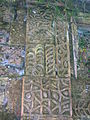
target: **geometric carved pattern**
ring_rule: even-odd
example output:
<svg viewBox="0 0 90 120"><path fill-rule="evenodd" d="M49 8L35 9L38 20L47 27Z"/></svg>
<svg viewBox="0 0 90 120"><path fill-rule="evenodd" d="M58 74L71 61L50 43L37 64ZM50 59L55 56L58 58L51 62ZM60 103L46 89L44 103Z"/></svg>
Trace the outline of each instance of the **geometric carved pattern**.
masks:
<svg viewBox="0 0 90 120"><path fill-rule="evenodd" d="M26 50L27 51L26 54L26 73L27 75L40 76L44 76L44 74L52 76L55 76L55 52L54 47L55 49L54 45L52 45L48 44L44 46L44 45L39 44L35 45L36 44L31 44L30 46L29 44ZM46 73L43 72L46 71ZM45 50L45 54L44 52Z"/></svg>
<svg viewBox="0 0 90 120"><path fill-rule="evenodd" d="M28 16L27 29L27 33L26 31L27 37L27 43L31 43L29 44L34 43L54 43L54 37L52 25L52 20L53 20L52 18L54 11L52 13L52 8L51 8L50 12L46 6L42 6L45 7L45 11L43 8L41 10L41 6L36 6L36 4L34 8L31 6L30 10L28 10Z"/></svg>
<svg viewBox="0 0 90 120"><path fill-rule="evenodd" d="M69 73L68 74L69 64L69 56L68 58L69 52L69 44L67 40L68 39L67 36L68 27L66 23L65 22L61 22L60 18L58 18L56 22L56 51L57 49L56 57L57 55L56 59L58 72L58 76L61 77L59 76L66 77L67 77Z"/></svg>
<svg viewBox="0 0 90 120"><path fill-rule="evenodd" d="M87 117L89 116L90 119L90 100L88 98L87 100L83 99L80 99L76 101L73 103L73 117L75 118L80 117L81 119L82 115L84 117L88 116ZM89 120L89 119L88 118L88 120Z"/></svg>
<svg viewBox="0 0 90 120"><path fill-rule="evenodd" d="M61 45L62 46L58 45L57 48L58 52L57 53L57 62L58 72L58 76L67 77L68 75L68 58L67 53L68 55L67 51L67 47L66 49L64 45L63 46Z"/></svg>
<svg viewBox="0 0 90 120"><path fill-rule="evenodd" d="M49 45L51 44L45 46L45 50L46 62L45 60L46 64L46 74L50 76L55 76L55 49L54 45Z"/></svg>
<svg viewBox="0 0 90 120"><path fill-rule="evenodd" d="M51 44L41 45L43 44L30 44L32 45L27 45L26 54L26 75L41 76L45 76L43 75L50 76L54 76L56 75L56 71L57 69L57 74L59 77L63 76L61 77L66 77L70 76L68 74L68 67L69 69L68 62L68 55L66 46L62 45L63 46L57 45L56 48L57 51L55 51L55 45ZM57 55L55 59L55 54Z"/></svg>
<svg viewBox="0 0 90 120"><path fill-rule="evenodd" d="M55 76L56 74L56 68L57 70L57 74L60 78L61 76L64 77L70 76L68 74L68 67L69 69L68 60L68 55L67 51L68 51L66 46L62 45L63 46L57 45L56 48L57 51L55 51L55 46L51 44L42 45L40 44L34 45L36 44L30 44L32 45L27 45L26 54L26 73L27 75L40 76L48 75L51 76ZM55 54L57 55L55 59ZM45 71L47 72L44 72Z"/></svg>
<svg viewBox="0 0 90 120"><path fill-rule="evenodd" d="M44 46L40 44L36 45L35 44L33 45L29 45L26 50L26 74L29 75L38 76L42 76L44 73L43 74L44 70Z"/></svg>
<svg viewBox="0 0 90 120"><path fill-rule="evenodd" d="M52 23L47 21L43 22L44 21L40 19L40 21L38 20L39 21L34 20L36 21L30 21L30 24L28 21L27 26L27 31L30 31L28 32L27 33L27 37L28 35L27 42L28 43L53 43L54 41L54 39L51 39L54 37L52 35L53 31L51 27ZM48 27L48 31L47 29ZM29 18L30 20L30 17Z"/></svg>
<svg viewBox="0 0 90 120"><path fill-rule="evenodd" d="M40 77L39 78L33 77L26 77L24 83L25 81L24 90L24 115L29 117L29 116L31 117L35 115L38 115L39 117L45 115L43 116L48 116L50 115L54 117L55 115L59 115L62 114L64 116L69 115L70 117L70 101L69 84L69 80L71 79L67 78L56 78Z"/></svg>
<svg viewBox="0 0 90 120"><path fill-rule="evenodd" d="M30 8L28 7L27 25L26 40L26 77L24 77L24 91L23 108L23 112L24 118L26 115L26 119L37 120L70 120L71 114L71 103L70 99L71 97L70 88L69 67L70 69L69 62L69 48L69 44L67 36L68 27L67 27L66 23L62 22L59 18L55 19L54 16L54 12L55 12L53 8L49 8L45 5L34 5L34 3L30 4ZM67 116L66 118L64 117Z"/></svg>

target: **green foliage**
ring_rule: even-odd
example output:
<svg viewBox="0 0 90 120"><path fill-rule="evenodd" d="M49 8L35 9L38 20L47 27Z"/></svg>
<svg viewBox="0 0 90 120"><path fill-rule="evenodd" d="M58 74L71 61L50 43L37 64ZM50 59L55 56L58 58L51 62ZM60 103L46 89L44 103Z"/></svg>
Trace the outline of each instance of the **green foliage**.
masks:
<svg viewBox="0 0 90 120"><path fill-rule="evenodd" d="M56 15L60 15L60 11L58 6L56 6Z"/></svg>
<svg viewBox="0 0 90 120"><path fill-rule="evenodd" d="M59 8L61 7L56 6L55 9L55 14L56 12L55 16L56 15L55 17L59 16L61 19L64 19L64 13L63 9Z"/></svg>
<svg viewBox="0 0 90 120"><path fill-rule="evenodd" d="M8 0L0 0L0 4L5 4L7 1Z"/></svg>
<svg viewBox="0 0 90 120"><path fill-rule="evenodd" d="M76 18L77 18L79 11L78 7L76 7L74 3L76 1L74 0L61 0L64 4L65 6L64 11L66 15L67 13L67 18L70 19L71 17L72 16Z"/></svg>
<svg viewBox="0 0 90 120"><path fill-rule="evenodd" d="M84 38L83 38L79 40L79 46L82 48L84 48L86 44L86 42Z"/></svg>
<svg viewBox="0 0 90 120"><path fill-rule="evenodd" d="M16 120L16 117L14 113L7 112L2 110L1 112L0 110L0 120Z"/></svg>
<svg viewBox="0 0 90 120"><path fill-rule="evenodd" d="M38 2L45 2L45 0L38 0Z"/></svg>

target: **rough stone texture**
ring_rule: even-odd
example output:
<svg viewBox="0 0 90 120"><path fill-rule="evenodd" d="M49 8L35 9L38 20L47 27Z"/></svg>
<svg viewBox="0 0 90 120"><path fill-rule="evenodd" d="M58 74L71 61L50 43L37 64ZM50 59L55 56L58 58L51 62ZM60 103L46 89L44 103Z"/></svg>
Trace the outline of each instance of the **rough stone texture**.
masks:
<svg viewBox="0 0 90 120"><path fill-rule="evenodd" d="M11 22L10 33L10 44L20 44L24 45L25 44L26 32L25 34L26 30L25 28L26 28L24 20L25 16L26 16L25 11L24 9L20 9L18 10L17 11L17 16L16 20L15 20Z"/></svg>
<svg viewBox="0 0 90 120"><path fill-rule="evenodd" d="M4 45L0 45L0 75L5 77L6 76L20 76L24 74L24 62L25 54L24 47L22 46L14 46Z"/></svg>
<svg viewBox="0 0 90 120"><path fill-rule="evenodd" d="M21 95L22 91L21 93L22 83L22 78L14 78L2 77L4 78L0 78L0 108L4 107L3 108L5 111L6 109L12 113L13 112L18 116L20 116L21 112L20 108L21 110Z"/></svg>
<svg viewBox="0 0 90 120"><path fill-rule="evenodd" d="M73 111L73 118L77 118L75 119L81 118L79 119L84 118L82 119L86 118L88 120L89 117L90 119L90 114L89 116L90 112L90 102L89 98L90 94L90 83L89 79L87 80L83 78L82 80L82 78L78 78L77 81L73 81L72 84L72 97L73 101L72 105Z"/></svg>

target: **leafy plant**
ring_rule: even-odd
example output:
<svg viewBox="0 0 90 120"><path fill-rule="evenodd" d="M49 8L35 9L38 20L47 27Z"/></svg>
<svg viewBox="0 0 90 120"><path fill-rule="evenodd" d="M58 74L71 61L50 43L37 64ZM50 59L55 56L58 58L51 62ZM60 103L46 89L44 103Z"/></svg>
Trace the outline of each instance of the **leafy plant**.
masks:
<svg viewBox="0 0 90 120"><path fill-rule="evenodd" d="M7 112L2 110L1 112L0 110L0 120L16 120L17 118L15 114L14 113L10 113L8 110Z"/></svg>

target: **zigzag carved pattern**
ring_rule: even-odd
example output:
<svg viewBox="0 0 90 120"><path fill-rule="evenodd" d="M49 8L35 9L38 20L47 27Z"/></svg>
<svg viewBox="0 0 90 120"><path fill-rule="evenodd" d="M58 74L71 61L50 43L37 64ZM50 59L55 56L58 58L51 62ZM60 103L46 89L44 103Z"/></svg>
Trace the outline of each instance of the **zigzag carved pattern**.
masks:
<svg viewBox="0 0 90 120"><path fill-rule="evenodd" d="M51 76L55 76L55 54L54 45L46 45L45 48L46 62L46 74Z"/></svg>

